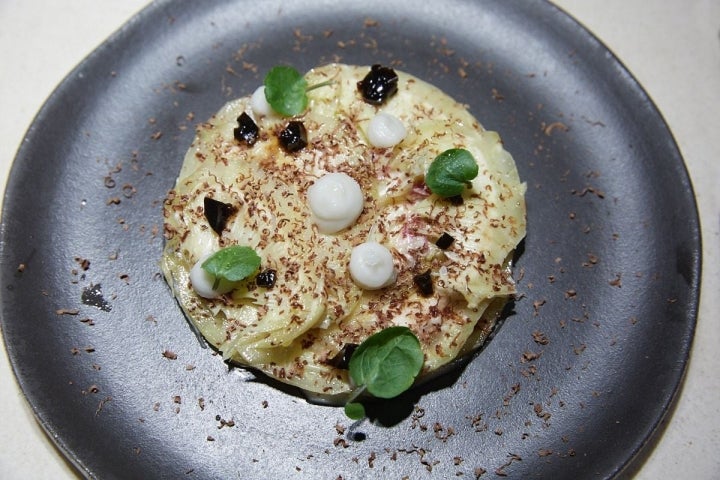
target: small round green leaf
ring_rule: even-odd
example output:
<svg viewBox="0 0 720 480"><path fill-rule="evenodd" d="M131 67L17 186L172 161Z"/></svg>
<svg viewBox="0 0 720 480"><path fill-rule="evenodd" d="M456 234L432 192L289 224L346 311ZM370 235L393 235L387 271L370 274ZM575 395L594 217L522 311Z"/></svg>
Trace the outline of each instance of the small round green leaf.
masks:
<svg viewBox="0 0 720 480"><path fill-rule="evenodd" d="M267 74L264 80L265 92L266 99L274 110L284 116L293 116L304 112L308 104L308 98L306 93L307 87L307 82L301 73L292 67L288 66L274 66Z"/></svg>
<svg viewBox="0 0 720 480"><path fill-rule="evenodd" d="M479 169L477 162L469 151L455 148L447 150L437 156L428 169L425 180L427 185L434 194L443 197L453 197L461 194L468 183L478 175Z"/></svg>
<svg viewBox="0 0 720 480"><path fill-rule="evenodd" d="M239 281L248 277L257 271L261 263L261 259L252 248L245 246L239 246L235 245L220 250L212 255L203 262L202 268L210 274L218 278L222 278L231 282Z"/></svg>
<svg viewBox="0 0 720 480"><path fill-rule="evenodd" d="M360 403L352 402L345 405L344 410L347 417L353 420L358 420L364 418L366 415L364 406Z"/></svg>
<svg viewBox="0 0 720 480"><path fill-rule="evenodd" d="M356 385L364 385L371 394L379 398L393 398L410 388L421 369L424 361L424 356L418 339L408 327L397 326L387 328L378 332L367 339L356 349L349 363L350 376Z"/></svg>

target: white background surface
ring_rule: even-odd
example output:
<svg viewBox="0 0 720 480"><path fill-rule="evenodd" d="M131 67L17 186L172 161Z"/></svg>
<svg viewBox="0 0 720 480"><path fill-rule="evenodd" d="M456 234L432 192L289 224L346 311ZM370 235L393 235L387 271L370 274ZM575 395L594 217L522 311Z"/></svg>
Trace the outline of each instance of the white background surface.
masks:
<svg viewBox="0 0 720 480"><path fill-rule="evenodd" d="M720 264L718 250L720 246L720 47L720 0L557 0L557 4L581 22L607 45L636 77L656 103L674 134L684 157L696 191L703 230L703 290L695 341L685 382L677 405L643 462L633 465L631 469L637 479L677 478L700 479L720 479L720 369L717 361L720 342ZM14 155L35 114L56 86L77 64L109 35L146 4L146 0L0 0L0 186L4 186ZM2 343L0 358L0 478L71 479L80 477L63 458L35 421L31 410L18 388L6 357Z"/></svg>

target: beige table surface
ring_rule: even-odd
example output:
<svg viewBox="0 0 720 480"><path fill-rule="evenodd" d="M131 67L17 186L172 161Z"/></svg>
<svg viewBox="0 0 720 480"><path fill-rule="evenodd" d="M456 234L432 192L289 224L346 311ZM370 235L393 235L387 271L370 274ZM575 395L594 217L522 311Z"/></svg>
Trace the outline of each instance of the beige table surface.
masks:
<svg viewBox="0 0 720 480"><path fill-rule="evenodd" d="M720 343L720 280L719 268L720 225L720 0L557 0L558 4L598 36L621 60L641 83L658 106L674 134L683 154L696 191L703 228L703 288L696 337L686 378L677 404L648 453L630 469L637 479L720 479L720 371L717 360ZM36 112L66 74L109 35L146 4L146 0L0 0L0 185L4 186L15 153ZM0 479L71 479L80 477L46 437L16 384L2 342L0 357Z"/></svg>

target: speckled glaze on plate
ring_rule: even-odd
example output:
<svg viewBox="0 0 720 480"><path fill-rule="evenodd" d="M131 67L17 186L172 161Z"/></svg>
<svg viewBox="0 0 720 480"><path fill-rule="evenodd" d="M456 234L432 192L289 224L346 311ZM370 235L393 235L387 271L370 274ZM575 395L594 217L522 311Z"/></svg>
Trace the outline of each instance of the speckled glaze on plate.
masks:
<svg viewBox="0 0 720 480"><path fill-rule="evenodd" d="M553 5L538 1L449 1L441 5L403 1L195 2L187 0L154 2L112 37L69 75L40 111L18 153L7 187L2 222L2 326L8 352L21 386L46 431L84 475L93 478L440 478L506 475L510 478L610 478L621 472L652 437L681 384L694 330L699 291L700 232L692 188L671 133L641 87L599 41ZM287 62L302 71L332 60L355 64L388 63L431 82L466 104L487 128L500 132L528 187L528 234L516 261L520 295L496 336L466 367L376 409L377 422L352 425L340 409L309 404L294 391L229 367L196 339L158 271L162 248L162 200L173 184L194 129L230 98L251 93L271 66Z"/></svg>

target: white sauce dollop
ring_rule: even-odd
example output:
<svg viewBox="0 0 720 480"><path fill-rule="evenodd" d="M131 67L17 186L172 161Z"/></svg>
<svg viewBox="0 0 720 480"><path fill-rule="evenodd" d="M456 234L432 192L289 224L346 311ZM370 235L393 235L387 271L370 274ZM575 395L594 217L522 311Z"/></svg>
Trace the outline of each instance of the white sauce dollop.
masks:
<svg viewBox="0 0 720 480"><path fill-rule="evenodd" d="M352 249L349 267L351 276L357 285L365 289L372 290L383 288L395 282L397 277L393 261L392 253L385 246L373 241L360 244Z"/></svg>
<svg viewBox="0 0 720 480"><path fill-rule="evenodd" d="M364 197L358 182L348 175L343 173L329 173L318 179L308 190L308 203L313 215L313 219L322 233L330 234L338 232L354 223L362 212L364 201Z"/></svg>
<svg viewBox="0 0 720 480"><path fill-rule="evenodd" d="M205 298L211 299L216 298L232 290L236 285L223 279L220 281L217 288L213 288L215 283L216 277L212 275L202 268L202 263L212 254L207 254L200 258L190 270L189 277L191 285L197 294Z"/></svg>
<svg viewBox="0 0 720 480"><path fill-rule="evenodd" d="M259 116L268 116L272 114L273 110L271 106L267 101L265 94L265 89L264 85L257 88L252 95L250 101L250 105L253 112Z"/></svg>
<svg viewBox="0 0 720 480"><path fill-rule="evenodd" d="M371 119L368 126L367 133L368 140L374 147L383 148L388 148L393 147L401 142L407 136L407 130L401 121L396 117L387 113L380 113Z"/></svg>

